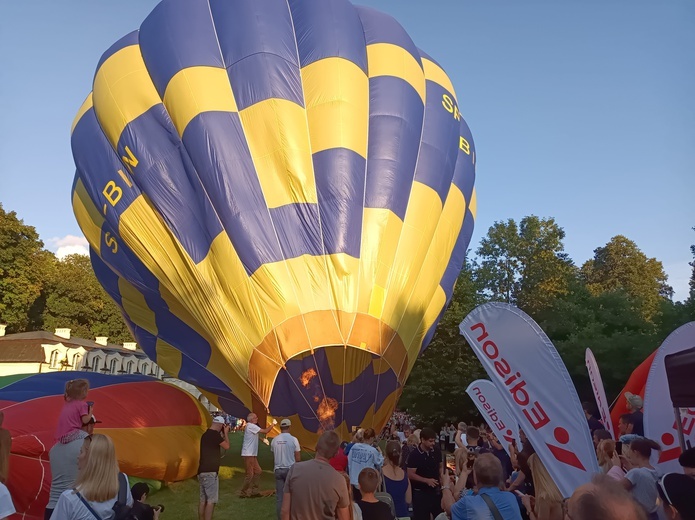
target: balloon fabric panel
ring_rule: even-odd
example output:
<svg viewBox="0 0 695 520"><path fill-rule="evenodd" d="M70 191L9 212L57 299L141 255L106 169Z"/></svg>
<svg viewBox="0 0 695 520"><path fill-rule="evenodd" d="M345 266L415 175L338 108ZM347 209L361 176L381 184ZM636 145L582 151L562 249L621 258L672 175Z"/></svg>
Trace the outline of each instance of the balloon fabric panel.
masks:
<svg viewBox="0 0 695 520"><path fill-rule="evenodd" d="M380 427L390 415L418 354L427 346L451 295L472 233L475 215L475 150L472 136L460 113L452 83L440 65L419 50L402 27L388 15L341 0L192 1L163 0L137 30L113 45L99 60L92 93L79 110L71 138L77 171L73 192L73 210L91 247L96 276L119 305L139 345L168 373L185 379L234 409L297 418L296 430L304 445L312 447L317 432L334 426L347 435L353 425Z"/></svg>
<svg viewBox="0 0 695 520"><path fill-rule="evenodd" d="M0 383L0 404L5 417L4 425L12 434L12 443L8 484L16 508L23 518L43 518L43 512L48 500L51 478L48 450L53 446L55 429L64 401L63 393L67 380L86 377L90 383L89 399L95 401L95 413L99 423L95 425L95 432L108 434L114 441L120 469L129 475L148 479L174 481L190 478L197 471L199 439L210 423L210 415L193 396L177 387L153 378L137 375L116 376L86 372L66 372L25 375L20 378L1 378Z"/></svg>

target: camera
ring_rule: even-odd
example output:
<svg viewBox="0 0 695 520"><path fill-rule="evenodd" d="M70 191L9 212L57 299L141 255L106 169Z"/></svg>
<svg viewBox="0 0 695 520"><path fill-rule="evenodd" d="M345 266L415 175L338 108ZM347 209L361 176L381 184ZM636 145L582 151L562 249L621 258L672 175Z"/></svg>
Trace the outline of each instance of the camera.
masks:
<svg viewBox="0 0 695 520"><path fill-rule="evenodd" d="M152 509L156 511L164 512L165 508L164 505L160 504L157 504L159 505L153 507Z"/></svg>

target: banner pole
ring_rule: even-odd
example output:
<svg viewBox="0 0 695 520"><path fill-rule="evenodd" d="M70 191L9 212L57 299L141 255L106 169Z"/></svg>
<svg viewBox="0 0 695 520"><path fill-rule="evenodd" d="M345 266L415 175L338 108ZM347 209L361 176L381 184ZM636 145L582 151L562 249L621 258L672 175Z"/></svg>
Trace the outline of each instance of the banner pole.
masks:
<svg viewBox="0 0 695 520"><path fill-rule="evenodd" d="M674 412L676 420L678 434L679 442L681 449L681 451L685 451L686 447L680 410L678 407L674 407Z"/></svg>

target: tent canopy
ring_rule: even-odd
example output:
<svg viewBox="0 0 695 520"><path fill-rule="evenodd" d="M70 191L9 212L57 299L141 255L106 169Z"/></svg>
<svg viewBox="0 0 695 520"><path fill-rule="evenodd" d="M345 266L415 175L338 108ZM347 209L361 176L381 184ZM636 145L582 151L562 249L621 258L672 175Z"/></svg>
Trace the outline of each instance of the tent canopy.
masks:
<svg viewBox="0 0 695 520"><path fill-rule="evenodd" d="M693 374L695 374L695 347L691 348L665 357L665 364L669 386L669 390L674 407L683 408L691 408L695 407L695 386L692 382Z"/></svg>

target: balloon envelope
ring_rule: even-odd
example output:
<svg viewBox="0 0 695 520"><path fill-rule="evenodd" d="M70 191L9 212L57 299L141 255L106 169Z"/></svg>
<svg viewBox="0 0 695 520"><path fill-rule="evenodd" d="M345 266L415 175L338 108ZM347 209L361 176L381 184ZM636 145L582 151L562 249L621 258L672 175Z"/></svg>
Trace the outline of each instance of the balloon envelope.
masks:
<svg viewBox="0 0 695 520"><path fill-rule="evenodd" d="M71 379L84 378L90 381L89 401L94 401L94 415L101 423L95 425L95 432L110 435L115 445L120 469L128 475L152 480L175 481L191 478L197 471L200 438L211 422L210 415L192 395L173 385L149 377L134 375L115 376L80 372L58 372L43 374L0 377L0 408L4 414L4 426L13 435L7 483L16 509L27 518L43 518L43 511L48 502L51 479L49 452L54 443L54 434L64 399L65 383Z"/></svg>
<svg viewBox="0 0 695 520"><path fill-rule="evenodd" d="M346 437L354 425L382 427L390 416L414 362L429 342L454 288L473 229L475 210L475 149L470 130L462 118L451 81L440 65L417 47L402 27L390 16L340 0L164 0L149 15L138 30L117 41L98 62L92 92L79 111L72 130L72 148L77 169L73 189L73 211L90 245L95 275L121 308L141 348L164 370L230 402L232 394L249 411L293 418L293 433L311 448L318 432L335 427Z"/></svg>

